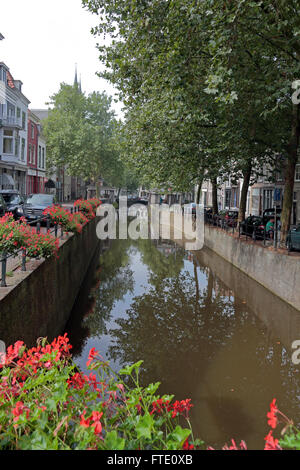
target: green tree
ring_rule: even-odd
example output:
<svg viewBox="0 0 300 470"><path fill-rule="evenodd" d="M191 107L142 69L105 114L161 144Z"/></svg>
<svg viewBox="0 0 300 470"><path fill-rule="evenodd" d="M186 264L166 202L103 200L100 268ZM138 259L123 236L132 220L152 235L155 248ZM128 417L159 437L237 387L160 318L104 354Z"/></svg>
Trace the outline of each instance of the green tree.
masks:
<svg viewBox="0 0 300 470"><path fill-rule="evenodd" d="M251 100L254 128L258 129L259 120L262 116L268 124L268 133L264 136L264 140L273 141L269 148L275 148L283 157L283 167L285 174L285 183L282 216L282 238L284 242L289 228L292 207L295 169L299 144L299 105L292 102L292 83L299 78L300 71L299 12L299 3L293 0L288 2L270 0L247 2L241 0L234 2L224 2L220 0L206 0L200 3L210 19L210 32L209 51L211 58L207 75L208 89L216 98L230 104L236 97L247 94Z"/></svg>
<svg viewBox="0 0 300 470"><path fill-rule="evenodd" d="M59 91L51 97L49 116L45 122L45 133L47 140L48 158L50 165L57 168L66 167L70 175L80 177L86 180L92 180L96 183L101 176L110 184L114 184L117 178L123 171L123 166L119 159L119 155L113 143L118 125L114 112L111 108L111 98L104 93L94 92L87 96L80 92L77 85L72 86L62 83Z"/></svg>
<svg viewBox="0 0 300 470"><path fill-rule="evenodd" d="M274 29L276 14L268 11L273 1L263 2L268 5L266 13L261 2L230 2L224 6L224 1L212 0L198 2L191 0L156 0L134 1L83 0L83 5L98 16L100 24L93 30L94 34L112 35L112 44L99 47L101 61L109 68L102 74L117 87L126 109L126 119L123 127L125 159L146 183L156 186L167 182L177 189L186 189L189 185L202 182L203 178L212 180L216 195L216 181L231 176L244 178L240 211L240 220L244 219L248 188L265 166L274 163L277 152L282 152L287 136L289 118L275 99L280 98L272 84L280 70L276 59L281 50L262 49L267 46L260 36L264 22L270 19ZM287 17L278 17L282 28L290 28L286 25ZM279 118L282 124L278 130Z"/></svg>

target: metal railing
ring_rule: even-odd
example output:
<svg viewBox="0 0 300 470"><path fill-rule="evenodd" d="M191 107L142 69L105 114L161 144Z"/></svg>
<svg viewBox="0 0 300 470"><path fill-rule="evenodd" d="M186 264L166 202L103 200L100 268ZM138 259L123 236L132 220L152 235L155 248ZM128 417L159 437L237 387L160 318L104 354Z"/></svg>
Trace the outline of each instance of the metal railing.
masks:
<svg viewBox="0 0 300 470"><path fill-rule="evenodd" d="M27 256L26 249L21 249L13 254L8 255L8 254L4 252L0 253L1 273L1 282L0 287L7 287L6 281L7 273L7 264L8 260L21 256L21 271L26 272L26 264ZM60 238L62 239L64 234L63 227L58 224L53 224L53 228L51 230L51 219L49 215L40 217L33 221L27 223L28 226L32 226L36 223L36 233L39 234L41 233L41 223L46 222L47 233L54 234L55 238L58 238L59 234L59 227L60 229ZM69 208L71 214L79 212L79 207Z"/></svg>
<svg viewBox="0 0 300 470"><path fill-rule="evenodd" d="M228 220L223 217L216 215L209 214L205 214L205 222L206 224L220 228L228 233L237 233L239 238L245 237L246 240L251 239L255 243L259 243L260 245L267 246L267 243L271 242L276 250L279 246L280 238L280 231L278 227L274 230L266 231L265 225L263 230L260 228L252 225L250 229L247 223L247 219L242 225L235 219L228 219Z"/></svg>
<svg viewBox="0 0 300 470"><path fill-rule="evenodd" d="M0 124L2 127L9 126L22 128L22 120L20 117L12 116L2 116L0 120Z"/></svg>

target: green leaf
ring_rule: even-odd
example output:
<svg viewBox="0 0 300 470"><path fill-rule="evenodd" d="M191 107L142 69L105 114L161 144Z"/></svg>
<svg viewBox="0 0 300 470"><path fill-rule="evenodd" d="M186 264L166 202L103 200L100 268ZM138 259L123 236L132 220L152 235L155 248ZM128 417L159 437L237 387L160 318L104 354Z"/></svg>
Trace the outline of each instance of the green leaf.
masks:
<svg viewBox="0 0 300 470"><path fill-rule="evenodd" d="M280 440L279 443L283 449L289 449L300 450L300 433L296 433L298 434L286 434L283 439Z"/></svg>
<svg viewBox="0 0 300 470"><path fill-rule="evenodd" d="M148 386L145 390L145 392L151 394L149 395L154 395L157 390L161 384L160 382L156 382L158 383L148 385Z"/></svg>
<svg viewBox="0 0 300 470"><path fill-rule="evenodd" d="M129 365L119 371L119 374L122 375L131 375L133 370L139 369L141 365L144 361L140 361L130 366Z"/></svg>
<svg viewBox="0 0 300 470"><path fill-rule="evenodd" d="M172 440L182 447L182 446L187 438L190 436L191 432L189 429L183 429L181 426L177 425L174 431L170 434L168 438Z"/></svg>
<svg viewBox="0 0 300 470"><path fill-rule="evenodd" d="M147 413L143 416L138 417L140 418L136 428L138 440L139 439L143 437L147 439L151 439L151 434L154 422L154 420L150 414L148 413Z"/></svg>
<svg viewBox="0 0 300 470"><path fill-rule="evenodd" d="M107 450L124 450L125 444L125 439L122 438L118 436L117 431L111 431L106 435L104 443L106 451Z"/></svg>

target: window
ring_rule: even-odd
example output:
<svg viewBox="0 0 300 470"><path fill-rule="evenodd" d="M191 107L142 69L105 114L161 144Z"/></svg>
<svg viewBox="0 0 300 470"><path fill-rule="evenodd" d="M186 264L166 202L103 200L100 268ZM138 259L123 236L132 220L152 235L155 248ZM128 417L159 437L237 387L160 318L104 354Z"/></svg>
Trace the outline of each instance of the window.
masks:
<svg viewBox="0 0 300 470"><path fill-rule="evenodd" d="M284 177L283 172L283 170L277 170L275 174L275 179L278 183L279 182L283 181Z"/></svg>
<svg viewBox="0 0 300 470"><path fill-rule="evenodd" d="M22 112L22 129L25 130L26 130L26 113L24 112Z"/></svg>
<svg viewBox="0 0 300 470"><path fill-rule="evenodd" d="M231 189L226 189L225 192L225 208L227 207L229 208L231 204Z"/></svg>
<svg viewBox="0 0 300 470"><path fill-rule="evenodd" d="M43 146L42 151L42 168L45 169L45 149Z"/></svg>
<svg viewBox="0 0 300 470"><path fill-rule="evenodd" d="M263 191L263 207L264 211L266 209L273 208L273 190L270 190L268 189Z"/></svg>
<svg viewBox="0 0 300 470"><path fill-rule="evenodd" d="M3 153L6 154L12 154L13 152L13 131L11 130L4 130L3 145Z"/></svg>
<svg viewBox="0 0 300 470"><path fill-rule="evenodd" d="M26 142L24 138L22 138L22 142L21 153L21 160L24 161L25 159L25 146Z"/></svg>
<svg viewBox="0 0 300 470"><path fill-rule="evenodd" d="M296 181L300 181L300 164L298 165L296 165L295 180Z"/></svg>
<svg viewBox="0 0 300 470"><path fill-rule="evenodd" d="M0 67L0 81L4 81L6 84L6 72L4 68L2 67Z"/></svg>
<svg viewBox="0 0 300 470"><path fill-rule="evenodd" d="M15 106L9 102L7 100L7 113L8 117L15 117Z"/></svg>
<svg viewBox="0 0 300 470"><path fill-rule="evenodd" d="M35 145L32 145L32 157L31 161L34 165L36 163L35 158Z"/></svg>
<svg viewBox="0 0 300 470"><path fill-rule="evenodd" d="M233 206L235 207L239 207L239 194L238 189L234 188L233 191Z"/></svg>
<svg viewBox="0 0 300 470"><path fill-rule="evenodd" d="M32 122L31 125L31 138L34 139L34 126Z"/></svg>
<svg viewBox="0 0 300 470"><path fill-rule="evenodd" d="M41 146L39 146L38 162L38 166L41 167L41 162L42 164L41 160L42 156L41 155Z"/></svg>
<svg viewBox="0 0 300 470"><path fill-rule="evenodd" d="M29 144L28 149L28 163L31 163L31 144Z"/></svg>
<svg viewBox="0 0 300 470"><path fill-rule="evenodd" d="M15 139L15 154L18 158L19 156L20 140L20 138L18 135Z"/></svg>
<svg viewBox="0 0 300 470"><path fill-rule="evenodd" d="M17 107L17 113L16 114L17 118L20 118L21 116L21 112L20 108Z"/></svg>

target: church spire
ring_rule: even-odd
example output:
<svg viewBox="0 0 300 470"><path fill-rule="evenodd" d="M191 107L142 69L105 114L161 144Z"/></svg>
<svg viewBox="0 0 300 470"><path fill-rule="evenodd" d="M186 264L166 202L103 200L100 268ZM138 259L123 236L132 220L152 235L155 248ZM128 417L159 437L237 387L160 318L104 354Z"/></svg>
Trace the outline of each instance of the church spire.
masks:
<svg viewBox="0 0 300 470"><path fill-rule="evenodd" d="M77 69L77 62L75 65L75 75L74 82L74 86L78 86L78 82Z"/></svg>

